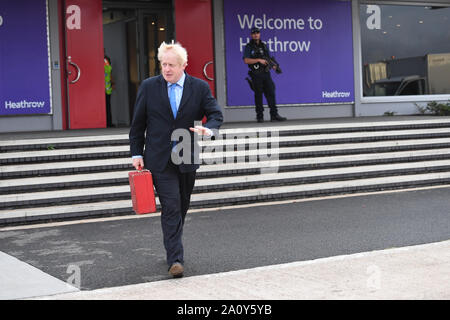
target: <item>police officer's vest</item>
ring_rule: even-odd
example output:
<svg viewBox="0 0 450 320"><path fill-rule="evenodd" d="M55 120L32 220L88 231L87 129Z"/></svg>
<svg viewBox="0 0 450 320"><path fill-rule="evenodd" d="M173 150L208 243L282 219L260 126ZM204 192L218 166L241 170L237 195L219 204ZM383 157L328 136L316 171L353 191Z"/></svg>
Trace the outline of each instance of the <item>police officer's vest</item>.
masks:
<svg viewBox="0 0 450 320"><path fill-rule="evenodd" d="M104 62L105 80L105 90L106 94L110 95L112 92L112 88L111 77L112 67L109 62L108 59L104 58Z"/></svg>
<svg viewBox="0 0 450 320"><path fill-rule="evenodd" d="M269 56L269 52L267 47L265 43L261 41L260 41L258 45L257 45L255 41L251 40L247 45L251 48L250 55L251 53L251 58L256 59L261 59L268 58ZM251 71L256 72L262 72L267 71L265 67L265 66L260 63L254 63L256 64L252 64L248 65Z"/></svg>

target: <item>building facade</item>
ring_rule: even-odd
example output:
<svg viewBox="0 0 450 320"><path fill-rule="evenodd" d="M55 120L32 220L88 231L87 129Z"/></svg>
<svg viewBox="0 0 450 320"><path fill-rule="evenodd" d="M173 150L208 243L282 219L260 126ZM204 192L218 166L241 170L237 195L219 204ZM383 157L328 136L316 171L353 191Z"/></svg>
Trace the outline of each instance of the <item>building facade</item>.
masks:
<svg viewBox="0 0 450 320"><path fill-rule="evenodd" d="M162 41L178 41L186 47L189 53L187 72L208 82L223 109L226 122L255 121L253 93L247 82L248 70L242 59L243 48L250 38L250 28L259 27L261 36L280 65L283 73L272 75L276 88L276 97L280 114L291 119L305 119L374 116L389 114L404 115L418 114L423 106L432 101L448 101L450 97L450 1L444 1L278 0L275 7L273 1L203 0L142 1L82 0L2 0L0 7L0 132L59 130L106 127L105 58L112 66L113 89L110 98L112 126L129 126L137 90L142 79L159 74L157 49Z"/></svg>

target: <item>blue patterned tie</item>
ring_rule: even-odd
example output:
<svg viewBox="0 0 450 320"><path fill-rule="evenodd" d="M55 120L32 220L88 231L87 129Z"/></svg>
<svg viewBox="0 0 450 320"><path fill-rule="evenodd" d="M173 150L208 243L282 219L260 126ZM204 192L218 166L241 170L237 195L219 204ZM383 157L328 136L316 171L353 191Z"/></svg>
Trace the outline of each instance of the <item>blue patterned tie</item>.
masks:
<svg viewBox="0 0 450 320"><path fill-rule="evenodd" d="M174 118L176 118L177 112L177 105L176 100L175 89L177 85L176 83L169 85L169 98L173 114Z"/></svg>

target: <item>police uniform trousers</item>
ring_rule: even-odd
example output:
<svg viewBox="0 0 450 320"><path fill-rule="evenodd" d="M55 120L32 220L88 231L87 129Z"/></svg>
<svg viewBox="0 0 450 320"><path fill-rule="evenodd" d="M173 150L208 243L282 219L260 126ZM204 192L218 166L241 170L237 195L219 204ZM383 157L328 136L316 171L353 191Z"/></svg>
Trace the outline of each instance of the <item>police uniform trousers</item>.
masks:
<svg viewBox="0 0 450 320"><path fill-rule="evenodd" d="M175 164L169 159L167 166L162 172L152 172L155 187L161 206L161 221L163 236L163 241L167 256L167 262L169 267L176 262L184 263L184 253L182 241L183 228L186 214L188 210L192 191L195 183L196 171L188 172L181 172L178 165Z"/></svg>
<svg viewBox="0 0 450 320"><path fill-rule="evenodd" d="M276 105L275 96L275 86L270 74L270 72L254 72L254 71L250 73L252 80L254 90L255 100L255 106L257 118L263 118L264 109L263 108L263 93L270 109L270 113L271 117L275 117L278 113Z"/></svg>

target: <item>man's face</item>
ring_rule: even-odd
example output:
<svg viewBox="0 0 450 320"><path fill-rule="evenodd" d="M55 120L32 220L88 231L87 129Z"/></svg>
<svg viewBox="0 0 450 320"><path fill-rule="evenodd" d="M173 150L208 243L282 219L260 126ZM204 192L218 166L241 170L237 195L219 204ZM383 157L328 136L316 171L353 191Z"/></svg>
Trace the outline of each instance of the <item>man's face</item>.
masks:
<svg viewBox="0 0 450 320"><path fill-rule="evenodd" d="M187 64L186 63L182 65L179 61L177 56L173 52L169 50L163 56L161 60L162 75L166 81L172 83L176 83L180 79L184 72L185 68Z"/></svg>
<svg viewBox="0 0 450 320"><path fill-rule="evenodd" d="M253 40L260 40L260 32L255 32L250 34L252 35L251 36Z"/></svg>

